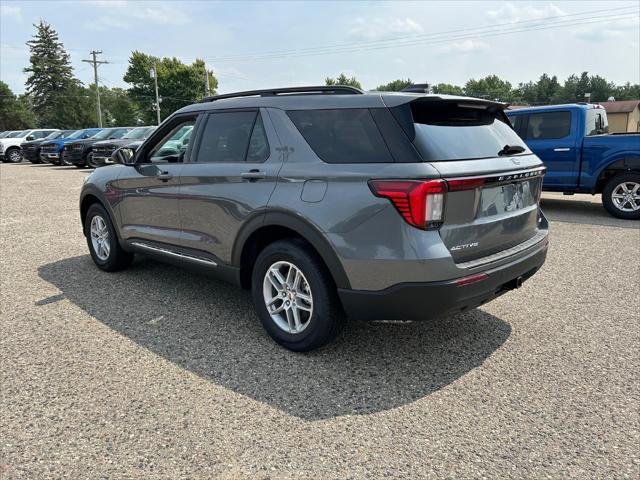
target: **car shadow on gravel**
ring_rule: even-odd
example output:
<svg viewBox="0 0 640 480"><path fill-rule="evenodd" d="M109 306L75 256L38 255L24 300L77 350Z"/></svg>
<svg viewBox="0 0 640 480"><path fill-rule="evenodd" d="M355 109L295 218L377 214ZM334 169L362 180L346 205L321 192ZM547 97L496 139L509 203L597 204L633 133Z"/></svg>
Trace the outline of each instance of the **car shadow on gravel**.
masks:
<svg viewBox="0 0 640 480"><path fill-rule="evenodd" d="M350 322L336 341L325 348L307 354L293 353L278 346L267 336L254 313L249 293L233 286L144 258L138 258L128 271L111 274L100 271L94 266L89 256L85 255L48 264L39 268L39 276L63 292L35 302L41 308L66 298L112 329L162 357L212 382L306 420L319 420L338 416L367 414L395 408L418 400L451 383L483 363L510 335L511 327L503 321L481 310L474 310L447 320L411 323Z"/></svg>
<svg viewBox="0 0 640 480"><path fill-rule="evenodd" d="M579 224L609 226L625 228L640 228L640 222L632 220L619 219L612 216L605 210L601 203L596 203L586 200L576 200L571 197L558 196L557 198L542 198L541 203L541 208L550 221L554 221Z"/></svg>

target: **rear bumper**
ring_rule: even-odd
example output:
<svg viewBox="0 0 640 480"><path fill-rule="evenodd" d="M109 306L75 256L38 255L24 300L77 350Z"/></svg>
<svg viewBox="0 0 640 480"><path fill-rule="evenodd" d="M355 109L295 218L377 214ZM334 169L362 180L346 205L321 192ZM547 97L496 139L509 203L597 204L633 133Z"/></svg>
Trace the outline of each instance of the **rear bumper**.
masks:
<svg viewBox="0 0 640 480"><path fill-rule="evenodd" d="M422 320L452 315L468 309L474 308L494 299L512 289L516 288L525 280L531 277L544 263L546 258L548 243L545 241L530 253L513 262L483 272L488 278L470 284L459 286L456 279L438 282L404 283L395 285L380 291L371 291L340 289L338 291L344 309L349 317L365 320Z"/></svg>

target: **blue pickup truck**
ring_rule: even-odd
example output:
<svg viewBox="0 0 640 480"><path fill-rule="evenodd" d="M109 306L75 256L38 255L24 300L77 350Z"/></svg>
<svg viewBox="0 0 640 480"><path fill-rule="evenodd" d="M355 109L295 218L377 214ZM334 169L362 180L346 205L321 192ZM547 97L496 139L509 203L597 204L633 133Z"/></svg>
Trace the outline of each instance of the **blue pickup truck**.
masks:
<svg viewBox="0 0 640 480"><path fill-rule="evenodd" d="M100 128L89 128L78 130L66 137L44 142L40 146L40 160L45 163L48 162L57 165L69 166L72 164L65 160L63 148L66 143L89 138L103 130Z"/></svg>
<svg viewBox="0 0 640 480"><path fill-rule="evenodd" d="M516 131L534 153L540 157L547 167L543 185L543 191L562 192L566 194L580 193L601 194L604 207L613 216L626 219L640 219L640 133L608 134L608 123L605 108L596 104L568 104L541 107L521 108L506 111Z"/></svg>

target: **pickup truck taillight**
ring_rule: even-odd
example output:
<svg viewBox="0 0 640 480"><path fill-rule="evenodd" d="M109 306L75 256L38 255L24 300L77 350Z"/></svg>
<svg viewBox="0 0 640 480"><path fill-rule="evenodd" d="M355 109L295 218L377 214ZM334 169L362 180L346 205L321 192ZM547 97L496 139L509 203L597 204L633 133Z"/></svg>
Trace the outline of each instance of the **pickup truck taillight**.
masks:
<svg viewBox="0 0 640 480"><path fill-rule="evenodd" d="M443 218L444 196L447 189L446 183L442 180L417 181L407 180L373 180L368 183L372 191L376 196L386 198L391 201L402 216L410 225L423 229L430 229L437 228L442 224Z"/></svg>

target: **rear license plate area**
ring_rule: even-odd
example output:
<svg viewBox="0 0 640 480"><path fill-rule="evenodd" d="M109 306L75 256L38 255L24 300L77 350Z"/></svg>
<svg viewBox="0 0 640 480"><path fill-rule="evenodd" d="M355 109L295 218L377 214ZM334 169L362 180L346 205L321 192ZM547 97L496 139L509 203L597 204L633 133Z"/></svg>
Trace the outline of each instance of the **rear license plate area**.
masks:
<svg viewBox="0 0 640 480"><path fill-rule="evenodd" d="M485 186L481 191L480 203L478 211L478 218L480 218L514 212L536 204L540 182L540 178L532 178L526 180L492 186Z"/></svg>

